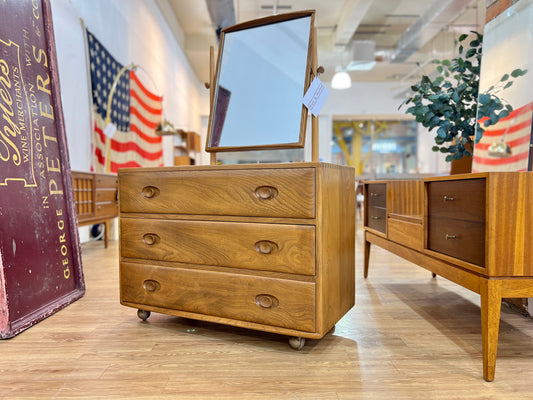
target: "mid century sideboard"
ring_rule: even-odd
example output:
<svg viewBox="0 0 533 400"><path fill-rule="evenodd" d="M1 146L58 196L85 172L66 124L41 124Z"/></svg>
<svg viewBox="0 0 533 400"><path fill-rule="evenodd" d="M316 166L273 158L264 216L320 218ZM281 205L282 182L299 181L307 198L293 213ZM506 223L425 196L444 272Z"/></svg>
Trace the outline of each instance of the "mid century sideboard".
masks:
<svg viewBox="0 0 533 400"><path fill-rule="evenodd" d="M483 360L483 378L489 382L494 379L502 298L533 297L533 291L533 187L533 174L526 172L490 172L427 178L420 180L408 180L368 181L364 183L365 201L365 222L364 277L368 276L371 244L375 244L464 287L481 295L481 312Z"/></svg>

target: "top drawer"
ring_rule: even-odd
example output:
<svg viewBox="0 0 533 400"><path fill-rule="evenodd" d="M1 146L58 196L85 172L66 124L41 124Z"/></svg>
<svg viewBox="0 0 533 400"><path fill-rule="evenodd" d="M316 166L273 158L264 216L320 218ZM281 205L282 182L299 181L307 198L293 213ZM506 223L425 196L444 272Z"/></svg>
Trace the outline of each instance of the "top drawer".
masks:
<svg viewBox="0 0 533 400"><path fill-rule="evenodd" d="M485 215L486 183L485 179L468 179L466 180L458 180L429 182L427 187L428 195L428 214L434 216L438 216L477 222L485 222Z"/></svg>
<svg viewBox="0 0 533 400"><path fill-rule="evenodd" d="M380 184L367 184L367 199L368 197L367 203L369 207L381 207L386 208L386 183Z"/></svg>
<svg viewBox="0 0 533 400"><path fill-rule="evenodd" d="M169 214L227 215L240 216L298 218L315 218L315 168L293 168L288 169L208 170L193 170L153 171L133 170L119 171L119 198L120 212L133 212Z"/></svg>

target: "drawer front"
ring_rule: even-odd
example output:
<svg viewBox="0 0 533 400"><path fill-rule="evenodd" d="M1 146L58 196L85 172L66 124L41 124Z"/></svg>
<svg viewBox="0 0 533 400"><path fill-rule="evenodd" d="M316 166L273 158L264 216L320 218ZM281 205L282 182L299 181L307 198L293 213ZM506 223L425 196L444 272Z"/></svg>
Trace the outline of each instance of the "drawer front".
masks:
<svg viewBox="0 0 533 400"><path fill-rule="evenodd" d="M104 202L117 202L117 192L116 188L114 189L97 189L95 195L95 199L97 203Z"/></svg>
<svg viewBox="0 0 533 400"><path fill-rule="evenodd" d="M381 184L367 184L367 205L370 207L379 207L386 208L386 189L387 187L385 183Z"/></svg>
<svg viewBox="0 0 533 400"><path fill-rule="evenodd" d="M367 210L367 216L366 218L367 222L366 226L376 230L383 233L386 233L386 209L378 207L368 207Z"/></svg>
<svg viewBox="0 0 533 400"><path fill-rule="evenodd" d="M97 189L100 188L116 188L118 184L118 180L117 176L113 175L102 175L96 174L95 177L95 186Z"/></svg>
<svg viewBox="0 0 533 400"><path fill-rule="evenodd" d="M435 251L469 262L481 267L485 267L485 224L483 223L445 218L431 216L428 219L428 248Z"/></svg>
<svg viewBox="0 0 533 400"><path fill-rule="evenodd" d="M485 179L465 179L467 180L428 182L428 214L432 215L479 222L485 222L485 193L486 183Z"/></svg>
<svg viewBox="0 0 533 400"><path fill-rule="evenodd" d="M215 215L251 216L296 218L315 218L315 168L292 168L290 169L224 170L181 170L154 172L132 171L119 172L119 195L121 212L164 213Z"/></svg>
<svg viewBox="0 0 533 400"><path fill-rule="evenodd" d="M396 242L417 250L422 250L424 247L424 233L422 221L416 222L411 222L403 220L400 220L389 217L388 222L387 231L388 239L392 241Z"/></svg>
<svg viewBox="0 0 533 400"><path fill-rule="evenodd" d="M217 266L234 267L309 275L315 275L315 226L218 222L162 220L120 218L121 255L125 257Z"/></svg>
<svg viewBox="0 0 533 400"><path fill-rule="evenodd" d="M120 301L154 306L202 314L234 319L311 332L315 332L315 284L311 282L304 282L217 272L166 267L156 267L142 264L120 263Z"/></svg>
<svg viewBox="0 0 533 400"><path fill-rule="evenodd" d="M118 208L117 203L113 202L114 203L97 203L95 206L95 217L114 217L118 216Z"/></svg>

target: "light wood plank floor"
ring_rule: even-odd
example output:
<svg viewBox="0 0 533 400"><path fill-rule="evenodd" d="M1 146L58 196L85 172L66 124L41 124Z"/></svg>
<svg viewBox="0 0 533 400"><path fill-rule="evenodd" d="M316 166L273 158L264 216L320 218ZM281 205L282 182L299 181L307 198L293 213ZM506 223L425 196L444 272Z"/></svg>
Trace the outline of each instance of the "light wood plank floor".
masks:
<svg viewBox="0 0 533 400"><path fill-rule="evenodd" d="M359 399L533 399L533 321L503 307L496 375L493 383L483 382L480 327L479 297L442 278L432 279L430 273L376 247L372 256L369 279L362 279L362 240L360 231L357 238L357 262L356 305L337 325L335 330L319 341L309 341L300 353L289 348L286 337L242 329L153 314L146 323L137 318L135 309L120 306L118 292L118 245L114 241L106 251L102 242L83 244L82 249L87 292L85 297L12 339L0 341L0 399Z"/></svg>

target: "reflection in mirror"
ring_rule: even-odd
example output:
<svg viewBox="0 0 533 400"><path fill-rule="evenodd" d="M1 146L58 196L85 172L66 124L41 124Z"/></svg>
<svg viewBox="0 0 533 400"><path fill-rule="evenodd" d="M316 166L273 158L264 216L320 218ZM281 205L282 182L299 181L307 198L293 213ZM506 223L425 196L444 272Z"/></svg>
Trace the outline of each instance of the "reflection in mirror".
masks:
<svg viewBox="0 0 533 400"><path fill-rule="evenodd" d="M281 20L280 16L275 17L279 22L272 23L272 18L263 19L262 25L244 24L228 28L222 32L214 99L207 146L207 151L225 151L303 147L306 116L306 110L302 103L303 95L309 80L309 58L310 38L314 12L291 13L291 19Z"/></svg>

